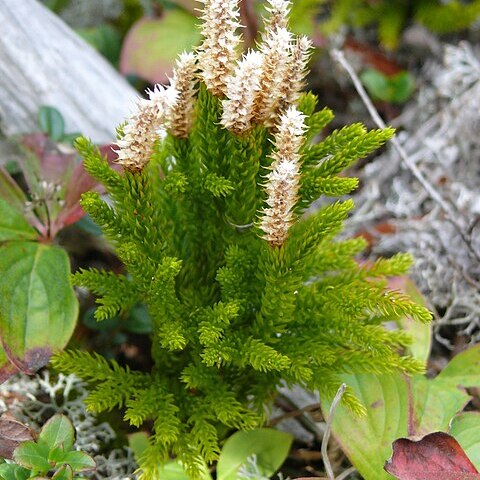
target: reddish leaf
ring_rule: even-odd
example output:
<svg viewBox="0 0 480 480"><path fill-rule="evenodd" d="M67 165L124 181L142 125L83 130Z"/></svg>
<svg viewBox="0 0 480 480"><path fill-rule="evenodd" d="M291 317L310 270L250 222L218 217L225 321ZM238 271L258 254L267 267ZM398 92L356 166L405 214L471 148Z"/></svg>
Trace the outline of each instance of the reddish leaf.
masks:
<svg viewBox="0 0 480 480"><path fill-rule="evenodd" d="M98 148L102 156L105 156L110 164L116 160L118 156L114 149L115 148L115 144L106 144L104 145L100 145ZM122 170L119 166L119 171Z"/></svg>
<svg viewBox="0 0 480 480"><path fill-rule="evenodd" d="M103 187L92 177L86 171L82 163L78 163L75 168L66 189L65 201L65 205L58 217L55 223L55 232L80 220L85 214L79 202L82 194L90 190L96 190L100 192L104 191ZM107 160L112 167L118 170L122 170L120 166L113 164L113 162L118 156L112 148L113 144L98 146L100 152Z"/></svg>
<svg viewBox="0 0 480 480"><path fill-rule="evenodd" d="M5 354L5 359L0 366L0 384L4 383L7 380L12 376L19 372L19 370L16 366L12 364Z"/></svg>
<svg viewBox="0 0 480 480"><path fill-rule="evenodd" d="M76 161L76 154L74 150L65 145L60 146L47 137L45 134L35 133L36 134L25 135L22 140L22 144L35 155L38 159L41 179L53 183L62 184L68 177ZM22 170L24 167L24 162L22 162ZM29 186L32 190L32 185Z"/></svg>
<svg viewBox="0 0 480 480"><path fill-rule="evenodd" d="M161 18L142 18L134 24L128 33L123 44L120 62L120 71L124 74L134 74L152 83L163 83L167 82L178 54L185 50L190 50L197 45L200 39L199 31L196 27L196 18L185 11L178 9L172 9L164 12Z"/></svg>
<svg viewBox="0 0 480 480"><path fill-rule="evenodd" d="M193 15L198 16L199 11L197 1L195 0L176 0L175 3L179 6Z"/></svg>
<svg viewBox="0 0 480 480"><path fill-rule="evenodd" d="M391 223L388 220L384 222L379 223L368 230L360 230L357 235L363 237L368 243L369 247L375 246L378 242L379 238L380 238L384 235L388 235L396 232L396 227Z"/></svg>
<svg viewBox="0 0 480 480"><path fill-rule="evenodd" d="M442 432L434 432L417 441L406 438L397 439L393 444L393 453L391 459L386 462L384 469L399 480L480 480L480 475L459 444L452 436Z"/></svg>
<svg viewBox="0 0 480 480"><path fill-rule="evenodd" d="M80 163L75 166L73 173L67 186L65 198L65 204L55 223L55 230L57 231L80 220L85 214L79 203L82 194L87 191L91 190L98 186L98 182L86 172L82 163Z"/></svg>
<svg viewBox="0 0 480 480"><path fill-rule="evenodd" d="M35 434L30 428L17 420L14 416L7 412L0 417L0 457L10 459L12 459L13 451L21 442L35 440Z"/></svg>
<svg viewBox="0 0 480 480"><path fill-rule="evenodd" d="M361 42L350 36L346 40L344 44L344 48L357 53L365 64L371 66L388 76L397 74L403 70L398 64L378 50L373 48L367 44Z"/></svg>

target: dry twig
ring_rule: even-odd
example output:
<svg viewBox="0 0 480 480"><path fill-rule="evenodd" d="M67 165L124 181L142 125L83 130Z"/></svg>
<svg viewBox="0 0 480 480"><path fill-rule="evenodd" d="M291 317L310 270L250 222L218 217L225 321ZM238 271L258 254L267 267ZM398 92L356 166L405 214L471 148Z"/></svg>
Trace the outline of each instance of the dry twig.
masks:
<svg viewBox="0 0 480 480"><path fill-rule="evenodd" d="M325 431L323 436L321 448L322 457L325 468L325 470L329 480L336 480L328 456L328 444L331 431L331 426L333 421L333 417L336 409L346 389L346 385L344 382L339 388L332 402L329 413L326 423Z"/></svg>
<svg viewBox="0 0 480 480"><path fill-rule="evenodd" d="M473 247L469 231L462 226L458 219L462 217L461 212L455 207L449 204L438 192L423 174L412 159L408 155L397 139L394 136L391 140L392 145L397 151L402 161L429 195L439 206L445 214L447 219L454 227L469 250L478 262L480 259L480 255ZM354 69L347 60L343 52L334 48L331 52L332 58L338 62L346 71L349 75L356 90L363 102L375 124L380 128L386 128L386 124L380 116L367 93Z"/></svg>

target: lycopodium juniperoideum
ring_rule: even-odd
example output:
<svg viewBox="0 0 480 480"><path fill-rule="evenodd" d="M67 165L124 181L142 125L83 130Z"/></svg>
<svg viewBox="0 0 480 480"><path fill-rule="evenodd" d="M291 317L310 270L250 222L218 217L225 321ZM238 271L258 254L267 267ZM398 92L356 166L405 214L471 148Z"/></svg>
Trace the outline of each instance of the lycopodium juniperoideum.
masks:
<svg viewBox="0 0 480 480"><path fill-rule="evenodd" d="M312 141L333 118L330 109L318 109L315 95L301 92L311 49L310 40L293 35L288 28L289 1L268 0L265 26L258 48L240 55L241 40L237 0L203 0L203 43L194 52L181 54L169 86L155 86L118 132L117 151L123 174L111 168L87 139L76 140L88 172L106 186L108 200L93 191L83 195L82 205L114 246L128 273L123 275L93 269L76 272L74 282L98 295L96 317L99 322L143 302L153 320L152 351L153 369L149 372L132 371L94 353L71 350L55 356L52 363L61 371L74 373L91 384L88 407L95 412L121 407L126 421L137 427L148 421L152 431L146 452L140 460L140 478L156 480L159 466L173 456L183 463L190 478L198 478L206 465L217 460L220 441L234 429L250 429L263 423L279 383L299 384L329 398L337 392L342 372L418 372L423 366L404 352L410 338L403 330L383 326L408 316L420 321L430 321L430 313L399 292L387 290L387 277L405 273L412 260L404 253L366 265L354 259L366 246L363 239L336 240L343 223L353 208L352 200L330 202L318 209L309 208L319 196L343 196L357 188L357 179L341 175L342 171L386 142L394 132L390 129L368 131L359 123L332 132L315 145ZM348 389L343 400L360 414L362 406Z"/></svg>

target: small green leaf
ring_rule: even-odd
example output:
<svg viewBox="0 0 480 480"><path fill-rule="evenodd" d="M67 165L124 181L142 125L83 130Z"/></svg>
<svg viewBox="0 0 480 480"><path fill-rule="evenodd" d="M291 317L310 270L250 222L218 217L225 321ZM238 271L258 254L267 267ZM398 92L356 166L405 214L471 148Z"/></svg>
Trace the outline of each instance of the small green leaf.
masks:
<svg viewBox="0 0 480 480"><path fill-rule="evenodd" d="M381 72L374 69L366 69L361 75L361 79L371 96L375 99L393 103L403 103L410 97L413 92L415 86L413 78L409 72L403 71L391 76L387 76Z"/></svg>
<svg viewBox="0 0 480 480"><path fill-rule="evenodd" d="M65 123L63 117L59 111L55 108L51 106L42 106L39 110L38 115L38 119L40 130L45 133L53 140L57 142L61 140L64 135L65 131Z"/></svg>
<svg viewBox="0 0 480 480"><path fill-rule="evenodd" d="M88 328L92 330L101 331L112 331L118 328L120 324L120 320L118 316L113 317L105 320L99 321L95 318L95 314L96 308L92 307L85 311L84 315L82 317L82 323Z"/></svg>
<svg viewBox="0 0 480 480"><path fill-rule="evenodd" d="M63 462L71 467L74 472L84 472L93 470L96 468L96 464L92 457L85 453L80 451L70 451L63 457Z"/></svg>
<svg viewBox="0 0 480 480"><path fill-rule="evenodd" d="M89 234L93 236L99 237L102 236L102 231L100 227L95 223L92 220L89 215L84 215L80 220L75 223L75 226L78 227Z"/></svg>
<svg viewBox="0 0 480 480"><path fill-rule="evenodd" d="M459 414L453 418L449 432L460 444L468 457L478 470L480 470L480 412L466 412Z"/></svg>
<svg viewBox="0 0 480 480"><path fill-rule="evenodd" d="M31 473L30 471L20 466L18 466L18 467L15 471L15 479L18 480L25 480L29 478Z"/></svg>
<svg viewBox="0 0 480 480"><path fill-rule="evenodd" d="M65 451L60 447L55 447L51 449L50 448L48 459L50 463L55 464L61 464L63 459L65 455Z"/></svg>
<svg viewBox="0 0 480 480"><path fill-rule="evenodd" d="M27 441L19 445L14 451L13 456L15 462L24 467L33 470L37 472L46 473L50 470L51 466L48 460L49 448L45 445L36 443L32 441Z"/></svg>
<svg viewBox="0 0 480 480"><path fill-rule="evenodd" d="M389 97L389 83L387 77L383 73L378 71L374 69L367 69L361 73L360 77L362 82L365 86L372 97L377 100L382 100L387 101Z"/></svg>
<svg viewBox="0 0 480 480"><path fill-rule="evenodd" d="M5 480L24 480L30 477L30 471L18 465L12 463L10 464L5 463L0 466L0 479Z"/></svg>
<svg viewBox="0 0 480 480"><path fill-rule="evenodd" d="M25 208L26 196L22 190L14 180L11 176L7 169L0 165L0 198L7 202L8 205L19 213L21 214Z"/></svg>
<svg viewBox="0 0 480 480"><path fill-rule="evenodd" d="M64 465L53 475L52 479L55 480L72 480L73 478L73 471L70 465Z"/></svg>
<svg viewBox="0 0 480 480"><path fill-rule="evenodd" d="M148 441L149 435L145 432L140 431L132 434L128 435L128 444L130 448L133 452L135 459L138 460L141 456L148 446Z"/></svg>
<svg viewBox="0 0 480 480"><path fill-rule="evenodd" d="M132 308L129 315L124 324L124 328L129 332L139 334L147 334L152 332L153 325L152 320L148 312L147 308L143 305L137 305Z"/></svg>
<svg viewBox="0 0 480 480"><path fill-rule="evenodd" d="M408 419L408 387L404 377L398 373L379 375L368 374L348 375L342 375L342 380L353 389L354 393L367 409L367 414L361 418L342 404L338 405L335 412L332 426L334 435L347 456L365 480L384 480L394 478L383 470L384 463L391 455L391 445L394 440L407 435ZM329 415L330 403L322 398L322 409L325 415Z"/></svg>
<svg viewBox="0 0 480 480"><path fill-rule="evenodd" d="M218 480L236 480L239 468L247 463L249 457L256 455L258 469L261 474L268 477L272 476L280 467L287 457L293 440L292 436L288 434L274 429L263 428L249 431L239 431L232 435L225 443L220 455L217 467L217 476Z"/></svg>
<svg viewBox="0 0 480 480"><path fill-rule="evenodd" d="M455 386L472 387L476 387L480 386L480 344L478 344L460 353L454 357L440 374L436 378Z"/></svg>
<svg viewBox="0 0 480 480"><path fill-rule="evenodd" d="M159 473L159 478L166 480L189 480L189 479L182 466L182 465L174 461L167 463L161 467L160 466Z"/></svg>
<svg viewBox="0 0 480 480"><path fill-rule="evenodd" d="M403 103L409 99L413 92L415 87L415 83L413 77L409 72L403 71L395 75L390 78L390 84L392 88L392 94L389 100L393 103Z"/></svg>
<svg viewBox="0 0 480 480"><path fill-rule="evenodd" d="M15 468L19 466L17 466L13 464L8 464L4 463L0 465L0 479L5 480L15 480Z"/></svg>
<svg viewBox="0 0 480 480"><path fill-rule="evenodd" d="M158 468L158 478L164 480L190 480L181 464L175 461L171 461L162 466ZM211 476L205 468L205 473L202 475L201 480L212 480Z"/></svg>
<svg viewBox="0 0 480 480"><path fill-rule="evenodd" d="M4 242L10 240L27 240L29 239L34 240L38 235L35 229L29 225L25 218L13 207L8 203L4 199L0 198L0 242Z"/></svg>
<svg viewBox="0 0 480 480"><path fill-rule="evenodd" d="M52 352L64 348L71 336L76 323L78 311L78 302L70 282L70 264L66 252L60 248L32 242L14 242L0 249L0 324L0 334L7 356L18 368L27 373L32 373L47 363Z"/></svg>
<svg viewBox="0 0 480 480"><path fill-rule="evenodd" d="M122 39L119 33L113 26L106 24L101 24L97 26L81 29L77 29L77 33L87 42L91 45L109 61L112 65L116 65L119 59L122 41Z"/></svg>
<svg viewBox="0 0 480 480"><path fill-rule="evenodd" d="M38 441L46 444L51 449L60 448L64 451L72 450L71 449L74 443L75 433L72 423L66 415L56 414L47 421L41 430Z"/></svg>

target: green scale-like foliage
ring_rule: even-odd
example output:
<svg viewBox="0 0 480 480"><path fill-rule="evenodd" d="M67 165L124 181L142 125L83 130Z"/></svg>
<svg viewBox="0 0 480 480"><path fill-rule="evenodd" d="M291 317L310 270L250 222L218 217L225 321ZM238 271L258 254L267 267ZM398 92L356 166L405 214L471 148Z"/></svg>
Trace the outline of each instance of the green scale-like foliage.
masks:
<svg viewBox="0 0 480 480"><path fill-rule="evenodd" d="M130 309L136 302L145 302L154 324L152 355L154 366L150 373L133 372L88 353L67 352L54 357L54 364L63 371L75 373L93 385L87 404L94 412L119 407L125 408L125 420L138 427L148 420L154 429L147 450L140 463L144 479L155 479L160 464L172 455L178 456L193 479L199 476L205 463L217 459L221 439L232 429L252 429L266 421L265 407L273 400L278 385L283 381L290 385L298 384L331 397L340 385L338 375L344 372L417 372L423 368L413 358L399 355L410 340L402 330L386 330L382 324L410 316L421 321L429 321L430 313L399 293L386 291L386 277L405 273L411 262L409 255L400 255L368 265L359 265L353 258L366 246L362 239L338 241L334 240L354 205L351 200L332 203L308 215L301 215L319 195L343 195L355 189L358 180L340 176L343 170L384 143L392 134L392 129L369 131L356 123L333 133L314 146L309 142L333 119L328 109L314 113L317 101L312 94L304 94L298 107L307 115L307 141L301 151L303 162L296 223L291 227L287 242L276 248L263 239L257 224L265 201L264 185L274 146L271 132L259 125L240 138L220 127L220 101L201 88L193 130L187 139L167 137L143 172L118 174L85 138L76 142L90 174L104 184L110 197L108 204L95 192L84 195L82 205L114 245L128 272L128 277L89 269L74 274L74 284L88 288L98 296L98 321ZM362 406L348 390L344 399L352 409L362 414Z"/></svg>

